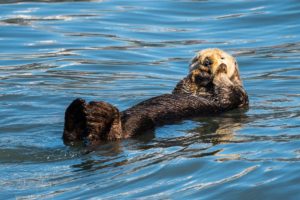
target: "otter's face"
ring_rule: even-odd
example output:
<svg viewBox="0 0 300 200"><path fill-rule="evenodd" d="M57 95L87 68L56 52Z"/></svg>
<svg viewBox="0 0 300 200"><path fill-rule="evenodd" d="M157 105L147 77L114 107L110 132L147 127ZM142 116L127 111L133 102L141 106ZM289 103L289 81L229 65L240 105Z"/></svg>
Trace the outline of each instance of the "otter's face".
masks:
<svg viewBox="0 0 300 200"><path fill-rule="evenodd" d="M234 57L223 51L219 49L206 49L197 53L197 54L192 60L190 67L190 73L194 75L195 79L202 79L205 84L209 80L219 80L226 81L226 84L243 85L239 76L238 66L236 61Z"/></svg>

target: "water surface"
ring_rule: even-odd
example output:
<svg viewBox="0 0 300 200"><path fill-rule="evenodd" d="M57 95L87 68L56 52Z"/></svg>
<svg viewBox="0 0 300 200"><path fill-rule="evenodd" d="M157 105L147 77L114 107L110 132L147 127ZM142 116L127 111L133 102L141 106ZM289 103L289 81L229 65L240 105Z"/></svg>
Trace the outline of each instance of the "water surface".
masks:
<svg viewBox="0 0 300 200"><path fill-rule="evenodd" d="M135 198L154 199L299 199L300 165L300 109L299 105L300 91L300 2L296 0L278 1L257 0L253 1L241 0L227 1L223 0L139 1L109 1L27 1L0 1L0 168L0 199L87 199L131 199ZM150 97L170 92L177 82L187 74L189 61L197 50L215 46L224 49L237 57L243 81L250 98L250 110L234 110L218 116L199 118L157 128L154 134L147 134L139 138L109 143L90 153L83 148L65 146L61 138L62 134L65 108L75 98L80 97L90 100L103 100L112 103L122 110Z"/></svg>

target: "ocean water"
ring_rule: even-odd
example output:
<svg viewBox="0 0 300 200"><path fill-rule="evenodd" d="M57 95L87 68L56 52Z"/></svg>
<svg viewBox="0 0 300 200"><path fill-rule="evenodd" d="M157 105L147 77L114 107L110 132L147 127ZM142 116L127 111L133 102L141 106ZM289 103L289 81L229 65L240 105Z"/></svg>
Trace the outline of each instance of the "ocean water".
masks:
<svg viewBox="0 0 300 200"><path fill-rule="evenodd" d="M244 199L300 199L300 34L300 2L296 0L253 0L178 0L162 0L158 1L138 0L53 1L41 0L30 1L8 0L0 3L0 199ZM187 74L189 61L197 51L209 47L217 47L225 50L237 57L243 81L250 98L249 110L234 110L218 116L203 117L157 128L153 134L145 134L139 138L108 143L89 153L84 148L65 146L61 140L65 109L73 99L79 97L89 100L101 100L109 102L123 110L145 99L171 91L177 82Z"/></svg>

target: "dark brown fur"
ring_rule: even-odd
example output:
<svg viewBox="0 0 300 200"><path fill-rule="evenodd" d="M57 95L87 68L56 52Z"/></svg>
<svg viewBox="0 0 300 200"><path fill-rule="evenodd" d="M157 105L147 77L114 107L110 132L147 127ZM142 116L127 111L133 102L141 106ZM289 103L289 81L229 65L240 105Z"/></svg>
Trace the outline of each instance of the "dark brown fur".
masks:
<svg viewBox="0 0 300 200"><path fill-rule="evenodd" d="M243 88L239 87L233 87L219 88L217 87L213 89L216 95L207 98L185 94L166 94L146 100L120 113L117 108L105 102L93 102L87 103L81 99L74 100L66 110L65 119L65 126L63 138L66 143L84 141L90 144L96 144L101 141L110 141L130 137L141 134L148 130L152 130L157 126L171 123L180 120L203 115L220 113L231 109L247 105L248 101L247 95Z"/></svg>
<svg viewBox="0 0 300 200"><path fill-rule="evenodd" d="M192 62L193 67L189 74L182 80L178 83L171 94L165 94L144 101L122 112L112 105L105 102L93 102L87 103L81 99L74 100L67 109L65 115L65 121L63 137L65 143L70 144L78 142L84 142L89 145L95 145L103 141L111 141L135 136L149 130L153 130L155 127L181 120L203 115L220 113L228 110L248 105L248 98L247 94L243 88L238 72L237 65L234 58L220 50L216 49L209 49L204 51L202 56L207 55L206 59L194 58ZM221 62L223 53L229 60L230 67ZM232 75L228 76L228 70L236 69Z"/></svg>

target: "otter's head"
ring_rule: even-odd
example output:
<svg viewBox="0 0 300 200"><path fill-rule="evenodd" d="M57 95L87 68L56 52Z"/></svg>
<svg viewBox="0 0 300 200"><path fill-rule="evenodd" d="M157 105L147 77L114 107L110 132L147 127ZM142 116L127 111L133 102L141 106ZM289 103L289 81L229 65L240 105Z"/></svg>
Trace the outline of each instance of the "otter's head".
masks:
<svg viewBox="0 0 300 200"><path fill-rule="evenodd" d="M216 84L233 85L237 85L242 86L242 82L240 78L239 73L238 66L235 58L229 54L219 49L205 49L197 53L195 57L192 60L190 66L190 73L197 84L198 81L199 85L204 86L211 82Z"/></svg>

